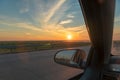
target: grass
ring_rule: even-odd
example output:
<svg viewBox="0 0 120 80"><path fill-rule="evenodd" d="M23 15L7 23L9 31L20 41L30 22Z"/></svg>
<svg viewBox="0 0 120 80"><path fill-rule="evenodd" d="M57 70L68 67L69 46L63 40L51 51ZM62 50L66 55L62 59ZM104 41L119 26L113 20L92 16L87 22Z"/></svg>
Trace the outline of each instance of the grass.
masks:
<svg viewBox="0 0 120 80"><path fill-rule="evenodd" d="M48 50L55 49L68 48L77 47L90 45L90 43L88 42L74 42L60 41L4 41L0 42L0 54L8 54L15 53L30 52L35 51Z"/></svg>

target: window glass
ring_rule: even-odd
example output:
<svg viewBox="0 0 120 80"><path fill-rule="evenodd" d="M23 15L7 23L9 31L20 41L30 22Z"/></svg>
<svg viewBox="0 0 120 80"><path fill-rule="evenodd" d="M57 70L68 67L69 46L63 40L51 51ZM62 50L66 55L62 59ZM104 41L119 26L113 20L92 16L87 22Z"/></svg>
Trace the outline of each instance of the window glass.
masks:
<svg viewBox="0 0 120 80"><path fill-rule="evenodd" d="M113 41L112 54L115 55L120 55L120 7L119 9L120 0L116 0L115 14L114 25L114 30L113 37Z"/></svg>
<svg viewBox="0 0 120 80"><path fill-rule="evenodd" d="M25 50L26 51L33 50L50 49L50 48L54 49L54 46L60 47L60 43L63 49L62 42L51 42L49 41L56 41L60 40L71 41L81 41L88 42L89 40L88 34L86 29L82 13L79 4L78 0L0 0L0 41L4 41L4 42L0 42L0 53L9 52L13 51L12 52L16 51L21 52ZM76 43L75 42L74 47L78 47L80 45ZM27 41L44 41L44 42L28 42ZM82 45L84 45L84 43L79 43ZM6 42L7 41L14 41L12 42ZM20 41L18 42L13 42L15 41ZM25 41L27 42L21 42L21 41ZM48 41L50 42L46 42L45 42L45 41ZM32 46L33 44L34 46L34 47ZM69 46L72 47L74 46Z"/></svg>

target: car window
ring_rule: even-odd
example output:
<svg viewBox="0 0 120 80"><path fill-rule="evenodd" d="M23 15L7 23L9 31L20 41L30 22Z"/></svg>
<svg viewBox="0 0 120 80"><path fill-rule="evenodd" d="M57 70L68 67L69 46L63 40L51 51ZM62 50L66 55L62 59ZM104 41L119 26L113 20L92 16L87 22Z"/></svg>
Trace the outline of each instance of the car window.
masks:
<svg viewBox="0 0 120 80"><path fill-rule="evenodd" d="M75 69L68 67L58 65L54 62L53 58L58 49L73 48L80 48L86 45L89 49L88 45L90 45L88 34L85 25L83 17L80 6L79 5L78 0L0 0L0 74L0 80L47 80L57 80L66 80L80 73L80 70L82 73L82 70ZM65 73L69 71L69 75ZM89 50L85 48L87 52Z"/></svg>
<svg viewBox="0 0 120 80"><path fill-rule="evenodd" d="M120 2L119 0L116 0L115 14L114 25L113 39L113 41L112 52L110 52L114 55L120 55L120 10L119 6Z"/></svg>
<svg viewBox="0 0 120 80"><path fill-rule="evenodd" d="M19 52L22 52L22 50L29 51L29 49L32 49L36 46L35 51L41 49L41 45L43 50L45 48L49 49L50 48L54 49L53 44L58 45L62 44L61 47L65 43L63 42L50 42L53 41L70 41L77 42L79 41L84 42L88 42L89 44L89 39L87 31L85 25L82 13L79 4L78 0L0 0L0 35L1 33L0 38L0 47L1 53L13 51L12 52L15 50ZM75 42L74 47L78 47L79 43L76 43ZM34 42L35 41L44 41L42 42ZM36 45L34 47L31 47L29 46ZM13 41L11 42L5 42L7 41ZM26 48L26 46L29 47L30 47L30 48ZM85 43L80 43L82 45ZM22 48L20 49L16 50L18 49L16 48ZM29 42L32 41L34 41L33 42Z"/></svg>

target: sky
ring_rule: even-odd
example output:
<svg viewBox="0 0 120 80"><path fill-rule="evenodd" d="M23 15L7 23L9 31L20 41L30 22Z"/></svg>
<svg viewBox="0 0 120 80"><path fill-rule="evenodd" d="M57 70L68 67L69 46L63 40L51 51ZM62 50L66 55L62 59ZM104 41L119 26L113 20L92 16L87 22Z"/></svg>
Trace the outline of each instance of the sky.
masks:
<svg viewBox="0 0 120 80"><path fill-rule="evenodd" d="M0 41L9 41L34 40L67 40L67 37L68 35L72 37L72 40L89 40L89 38L85 25L83 17L80 6L79 5L78 0L0 0ZM120 10L119 8L120 0L116 0L116 9L114 23L114 34L113 39L116 40L120 40Z"/></svg>

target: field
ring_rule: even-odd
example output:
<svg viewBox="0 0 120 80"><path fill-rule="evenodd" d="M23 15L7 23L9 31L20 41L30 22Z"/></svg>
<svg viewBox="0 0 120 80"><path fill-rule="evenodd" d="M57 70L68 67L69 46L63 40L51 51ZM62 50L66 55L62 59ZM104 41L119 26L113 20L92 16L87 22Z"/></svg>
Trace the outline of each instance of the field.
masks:
<svg viewBox="0 0 120 80"><path fill-rule="evenodd" d="M88 42L80 42L76 41L74 42L70 41L72 42L68 41L70 42L66 41L1 41L0 44L0 54L5 54L16 53L29 52L33 51L48 50L55 49L68 48L77 47L90 45L90 43Z"/></svg>

